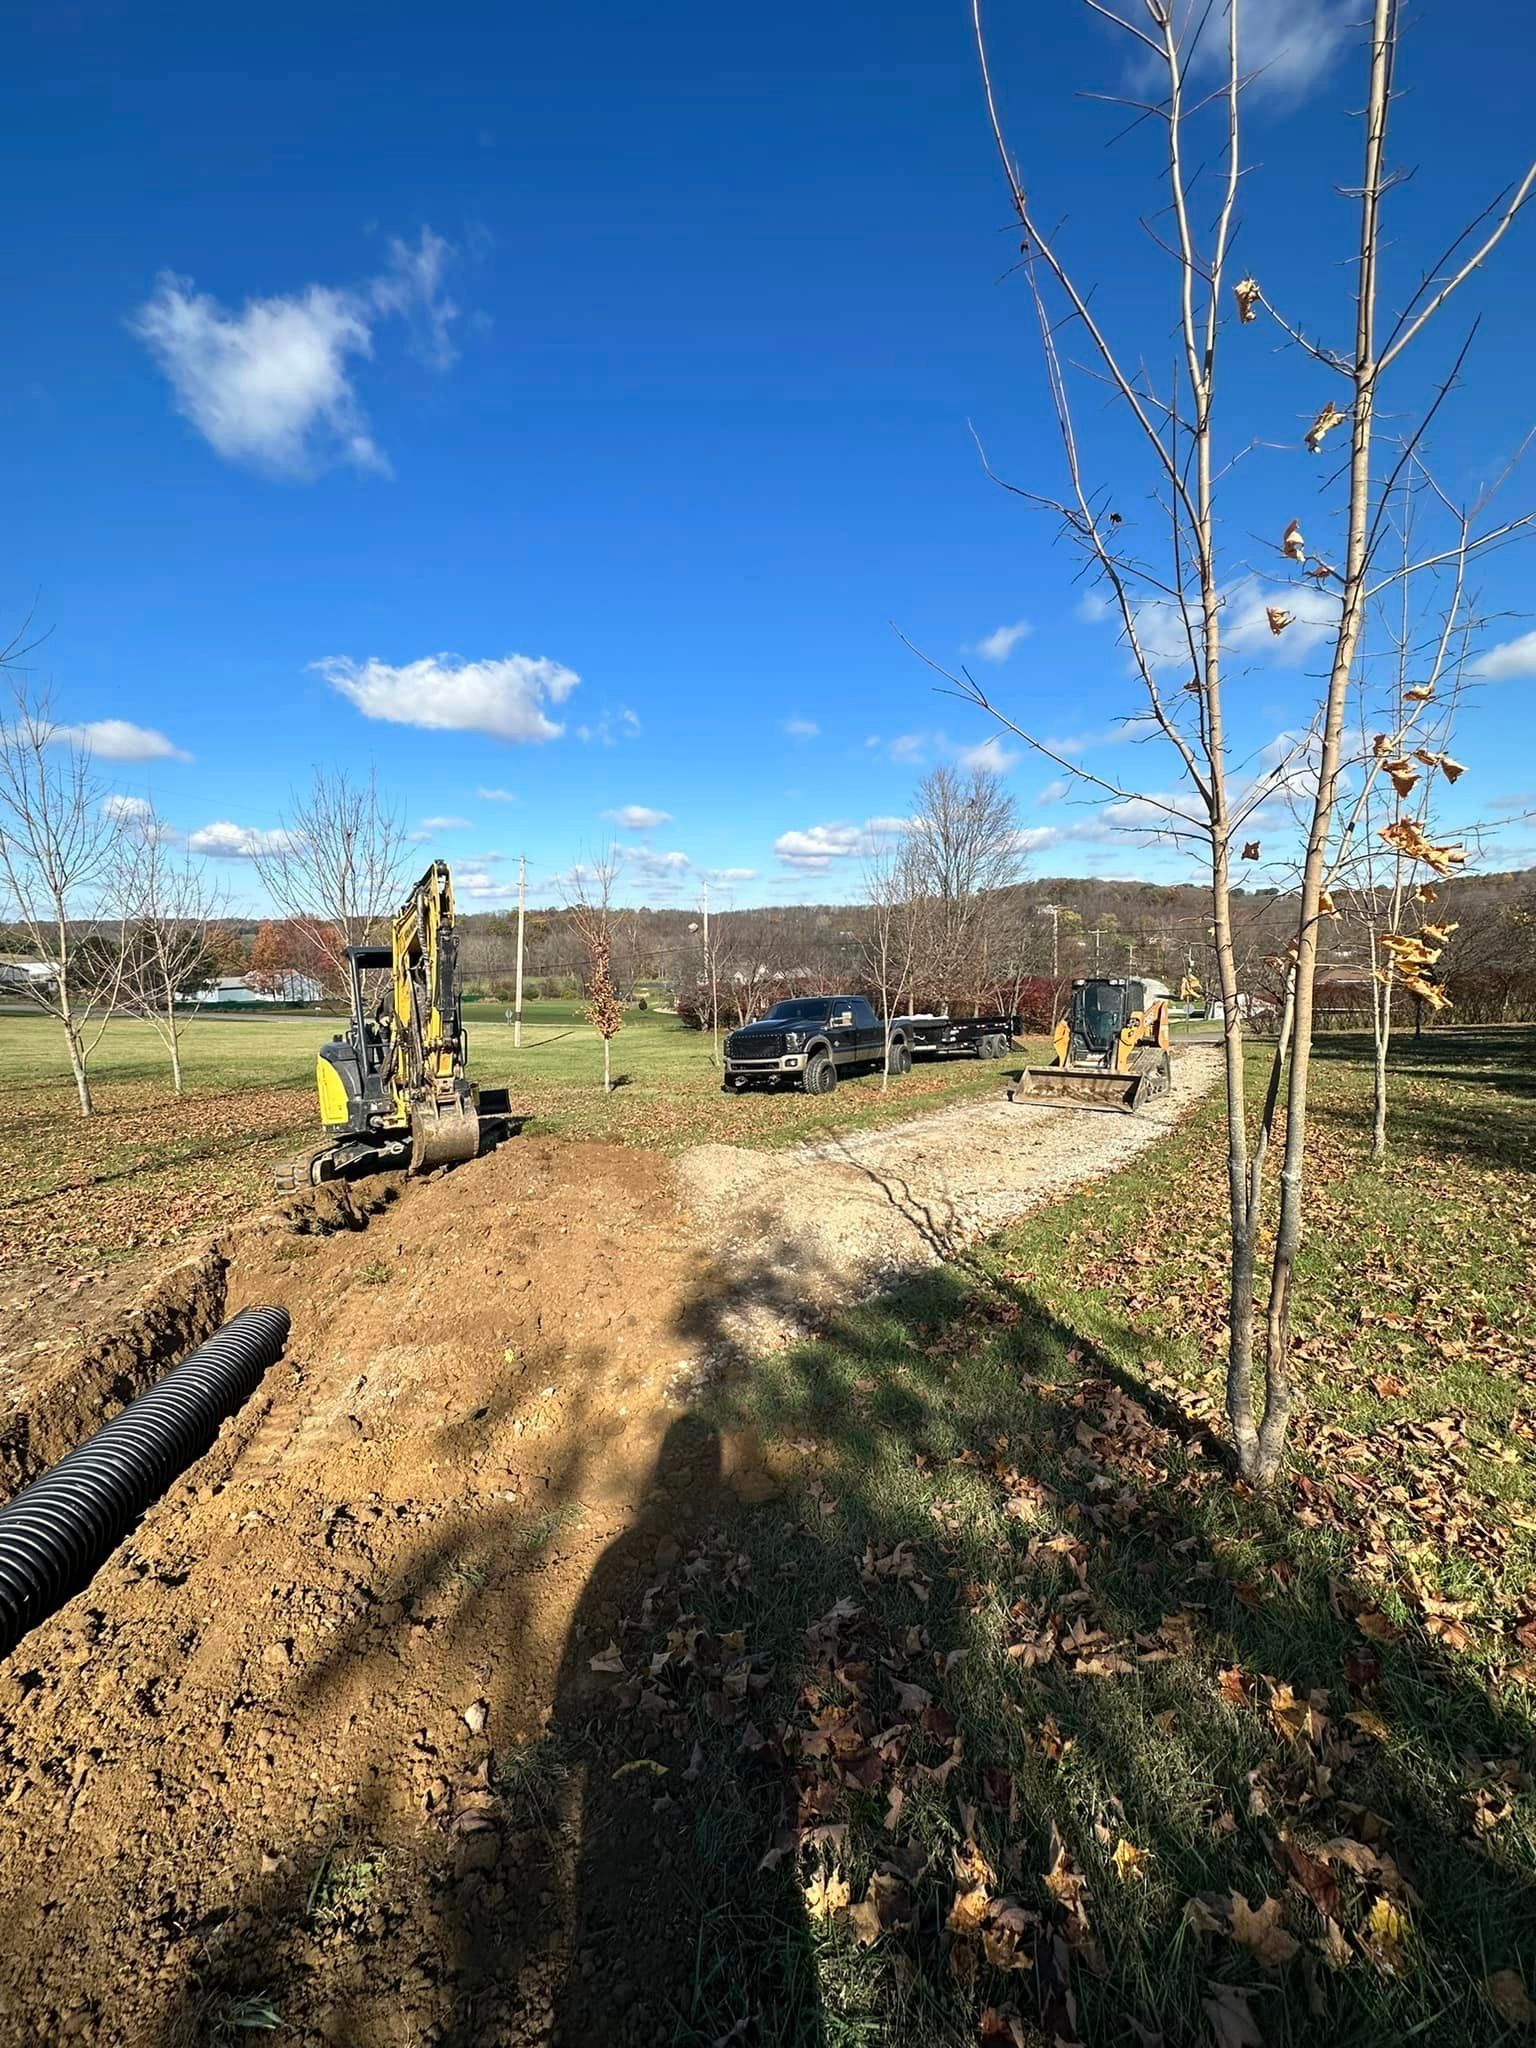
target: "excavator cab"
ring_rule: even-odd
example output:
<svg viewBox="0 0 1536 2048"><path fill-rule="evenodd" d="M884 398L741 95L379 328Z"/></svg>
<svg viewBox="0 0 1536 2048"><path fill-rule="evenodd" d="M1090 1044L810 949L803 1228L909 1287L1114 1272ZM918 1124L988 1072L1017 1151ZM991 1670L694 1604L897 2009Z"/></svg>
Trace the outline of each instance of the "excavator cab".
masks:
<svg viewBox="0 0 1536 2048"><path fill-rule="evenodd" d="M1049 1099L1134 1113L1146 1102L1167 1094L1171 1088L1170 1037L1167 1000L1150 997L1145 981L1118 977L1094 977L1075 980L1066 1013L1053 1032L1053 1058L1050 1066L1026 1069L1008 1100Z"/></svg>
<svg viewBox="0 0 1536 2048"><path fill-rule="evenodd" d="M351 1014L346 1032L319 1049L315 1084L325 1143L280 1167L276 1183L279 1194L361 1169L404 1165L416 1173L474 1158L481 1141L480 1095L466 1079L467 1040L462 1018L458 974L458 947L450 876L446 864L434 861L392 921L390 945L349 945L345 950ZM365 978L372 972L390 976L384 991L369 1016ZM505 1114L507 1104L498 1090L495 1113Z"/></svg>

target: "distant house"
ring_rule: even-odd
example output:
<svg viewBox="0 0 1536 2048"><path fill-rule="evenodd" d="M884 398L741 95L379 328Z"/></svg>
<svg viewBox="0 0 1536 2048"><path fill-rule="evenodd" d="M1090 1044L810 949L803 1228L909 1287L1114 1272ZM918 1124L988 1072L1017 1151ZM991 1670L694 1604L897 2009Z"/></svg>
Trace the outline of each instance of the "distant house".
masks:
<svg viewBox="0 0 1536 2048"><path fill-rule="evenodd" d="M200 1007L219 1007L316 1003L323 998L323 988L317 980L301 973L286 971L275 978L275 987L268 989L258 987L251 976L224 976L193 992L191 1001Z"/></svg>
<svg viewBox="0 0 1536 2048"><path fill-rule="evenodd" d="M55 964L20 955L6 954L0 956L0 994L11 990L20 993L35 990L44 990L57 982L58 970Z"/></svg>

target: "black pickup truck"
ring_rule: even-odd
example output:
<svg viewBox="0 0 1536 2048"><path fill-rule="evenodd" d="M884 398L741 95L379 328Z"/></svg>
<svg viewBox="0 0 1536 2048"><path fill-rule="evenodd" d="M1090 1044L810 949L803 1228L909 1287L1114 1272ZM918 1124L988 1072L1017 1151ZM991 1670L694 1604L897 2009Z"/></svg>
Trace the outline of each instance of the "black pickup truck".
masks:
<svg viewBox="0 0 1536 2048"><path fill-rule="evenodd" d="M724 1047L722 1088L737 1094L756 1084L797 1086L810 1095L831 1092L840 1077L856 1071L878 1070L885 1062L886 1027L865 998L851 994L790 999L777 1004L760 1019L728 1035ZM932 1017L894 1018L891 1023L891 1074L909 1073L914 1056L964 1050L986 1059L1006 1058L1018 1020L1000 1017L960 1020Z"/></svg>

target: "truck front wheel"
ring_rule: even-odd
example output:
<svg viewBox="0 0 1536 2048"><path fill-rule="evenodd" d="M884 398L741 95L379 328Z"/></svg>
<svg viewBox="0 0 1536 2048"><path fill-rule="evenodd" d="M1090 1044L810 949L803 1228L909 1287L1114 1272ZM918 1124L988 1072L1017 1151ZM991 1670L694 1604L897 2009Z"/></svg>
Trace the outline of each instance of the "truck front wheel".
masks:
<svg viewBox="0 0 1536 2048"><path fill-rule="evenodd" d="M832 1092L837 1084L837 1073L835 1065L828 1054L816 1054L807 1064L803 1084L804 1092L809 1095L823 1095Z"/></svg>
<svg viewBox="0 0 1536 2048"><path fill-rule="evenodd" d="M891 1073L898 1075L906 1075L912 1071L912 1053L908 1046L902 1044L892 1048L890 1066Z"/></svg>

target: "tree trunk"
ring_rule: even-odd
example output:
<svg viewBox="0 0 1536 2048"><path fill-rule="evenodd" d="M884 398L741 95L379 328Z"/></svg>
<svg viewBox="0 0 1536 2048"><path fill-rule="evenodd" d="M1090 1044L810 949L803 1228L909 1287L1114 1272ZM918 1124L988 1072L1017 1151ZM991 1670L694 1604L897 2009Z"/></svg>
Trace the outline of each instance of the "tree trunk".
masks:
<svg viewBox="0 0 1536 2048"><path fill-rule="evenodd" d="M175 1014L175 1003L174 992L168 991L166 1005L166 1038L173 1078L173 1092L179 1095L183 1092L183 1078L179 1047L179 1026Z"/></svg>
<svg viewBox="0 0 1536 2048"><path fill-rule="evenodd" d="M605 1092L611 1092L612 1085L611 1076L611 1039L605 1035L603 1039L603 1084Z"/></svg>
<svg viewBox="0 0 1536 2048"><path fill-rule="evenodd" d="M1371 960L1373 975L1373 1097L1372 1158L1380 1162L1387 1154L1387 1089L1388 1059L1391 1031L1391 1006L1392 988L1390 979L1384 983L1375 979L1377 960L1376 936L1373 929L1370 936Z"/></svg>

